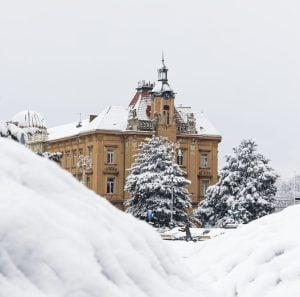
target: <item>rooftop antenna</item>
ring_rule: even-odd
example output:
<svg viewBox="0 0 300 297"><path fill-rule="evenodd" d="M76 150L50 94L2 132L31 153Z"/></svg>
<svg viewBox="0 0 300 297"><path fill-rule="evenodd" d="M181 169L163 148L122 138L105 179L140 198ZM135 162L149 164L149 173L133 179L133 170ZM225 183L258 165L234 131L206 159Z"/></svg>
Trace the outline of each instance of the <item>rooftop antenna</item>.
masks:
<svg viewBox="0 0 300 297"><path fill-rule="evenodd" d="M76 124L76 128L82 127L81 115L83 114L79 113L79 121L77 125Z"/></svg>

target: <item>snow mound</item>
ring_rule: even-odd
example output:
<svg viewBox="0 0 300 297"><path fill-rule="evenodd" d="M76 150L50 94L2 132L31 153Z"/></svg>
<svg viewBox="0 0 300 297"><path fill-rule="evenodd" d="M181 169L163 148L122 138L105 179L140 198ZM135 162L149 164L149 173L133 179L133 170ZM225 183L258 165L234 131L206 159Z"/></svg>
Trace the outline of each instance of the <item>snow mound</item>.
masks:
<svg viewBox="0 0 300 297"><path fill-rule="evenodd" d="M279 213L264 217L208 242L194 252L194 255L188 260L194 271L201 280L216 287L221 289L222 296L229 297L239 296L244 297L262 296L265 297L291 297L300 296L300 239L299 235L300 225L300 206L292 206Z"/></svg>
<svg viewBox="0 0 300 297"><path fill-rule="evenodd" d="M27 297L64 296L68 297L109 296L115 297L138 296L215 296L193 281L189 273L167 248L165 244L151 227L116 209L105 200L87 189L54 163L35 155L21 145L7 139L0 139L0 208L1 212L0 227L0 297Z"/></svg>

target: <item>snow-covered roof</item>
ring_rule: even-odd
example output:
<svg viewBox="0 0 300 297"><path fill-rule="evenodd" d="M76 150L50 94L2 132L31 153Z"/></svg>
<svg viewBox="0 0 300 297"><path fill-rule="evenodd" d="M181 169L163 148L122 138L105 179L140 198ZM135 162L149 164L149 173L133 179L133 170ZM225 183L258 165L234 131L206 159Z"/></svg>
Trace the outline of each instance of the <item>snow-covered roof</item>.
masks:
<svg viewBox="0 0 300 297"><path fill-rule="evenodd" d="M0 295L10 297L28 296L33 297L67 296L104 297L131 297L184 296L197 297L201 291L201 297L216 296L208 293L207 286L195 281L183 262L166 246L152 227L117 209L106 200L89 190L70 174L52 162L37 155L13 141L0 138L0 206L1 212L0 239L1 270Z"/></svg>
<svg viewBox="0 0 300 297"><path fill-rule="evenodd" d="M215 136L219 136L221 135L219 132L208 119L203 112L197 113L197 111L194 115L196 119L196 128L199 135Z"/></svg>
<svg viewBox="0 0 300 297"><path fill-rule="evenodd" d="M130 109L135 109L137 118L140 120L150 120L147 110L148 106L151 106L151 95L144 95L140 94L136 99L133 105L129 107L113 106L109 106L105 109L94 119L91 122L87 119L82 121L79 127L78 122L71 123L54 127L48 129L48 139L49 141L78 135L84 133L100 130L115 131L125 131L127 128L129 113ZM213 136L220 136L220 134L214 127L209 120L205 117L203 113L193 113L196 123L196 130L198 135ZM180 120L186 123L188 118L188 114L192 114L191 108L189 108L180 106L175 108L180 116Z"/></svg>
<svg viewBox="0 0 300 297"><path fill-rule="evenodd" d="M213 125L208 119L203 112L193 112L191 107L178 106L177 105L176 110L180 116L181 120L186 123L188 120L188 116L192 114L195 119L196 123L196 130L198 135L211 136L219 136L221 135Z"/></svg>
<svg viewBox="0 0 300 297"><path fill-rule="evenodd" d="M149 121L150 119L149 115L147 115L147 110L148 106L151 106L151 95L149 94L139 93L137 99L132 106L130 107L136 111L136 115L137 119L141 120L145 120Z"/></svg>
<svg viewBox="0 0 300 297"><path fill-rule="evenodd" d="M122 107L118 106L109 106L101 112L97 117L90 122L88 119L82 121L80 127L77 122L75 122L59 126L53 127L48 129L48 140L53 140L73 136L83 133L98 130L109 130L122 131L126 130L129 110L129 108Z"/></svg>
<svg viewBox="0 0 300 297"><path fill-rule="evenodd" d="M15 114L11 120L14 123L18 126L24 128L28 128L32 127L37 128L46 128L46 122L44 118L38 113L34 111L30 110L24 110L20 112L16 114Z"/></svg>
<svg viewBox="0 0 300 297"><path fill-rule="evenodd" d="M114 130L121 131L126 130L129 110L130 109L126 107L116 106L109 106L98 115L90 124L86 126L86 131L93 130Z"/></svg>
<svg viewBox="0 0 300 297"><path fill-rule="evenodd" d="M160 93L158 94L165 92L173 92L173 90L171 88L168 83L161 81L156 81L154 86L151 92L154 93Z"/></svg>

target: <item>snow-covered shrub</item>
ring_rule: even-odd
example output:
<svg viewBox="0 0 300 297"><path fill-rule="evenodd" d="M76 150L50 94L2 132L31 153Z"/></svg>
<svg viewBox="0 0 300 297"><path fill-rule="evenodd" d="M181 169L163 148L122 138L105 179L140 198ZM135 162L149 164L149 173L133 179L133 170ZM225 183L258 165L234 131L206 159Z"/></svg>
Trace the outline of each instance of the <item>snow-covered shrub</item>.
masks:
<svg viewBox="0 0 300 297"><path fill-rule="evenodd" d="M130 169L130 173L126 180L125 190L131 194L131 198L124 204L128 207L127 212L142 220L147 220L147 211L152 211L154 215L151 222L160 226L168 226L171 221L172 187L173 189L173 223L176 225L181 225L188 221L187 209L191 207L191 203L186 186L191 182L184 177L184 173L175 161L174 144L166 138L158 137L153 137L145 140L140 146L135 161Z"/></svg>
<svg viewBox="0 0 300 297"><path fill-rule="evenodd" d="M243 140L239 146L233 149L234 154L226 156L226 164L220 173L220 179L217 184L208 188L207 193L207 198L199 203L198 208L194 211L194 216L202 221L206 225L219 226L223 226L227 224L244 224L263 216L272 213L275 207L275 201L274 197L276 193L275 183L278 176L269 165L269 161L262 155L257 153L257 144L252 140Z"/></svg>
<svg viewBox="0 0 300 297"><path fill-rule="evenodd" d="M13 123L6 123L0 122L0 137L5 137L10 138L23 144L25 144L27 141L27 133Z"/></svg>
<svg viewBox="0 0 300 297"><path fill-rule="evenodd" d="M50 152L46 152L42 153L38 153L38 155L45 158L53 161L59 163L62 157L63 157L63 153L59 152L52 153Z"/></svg>

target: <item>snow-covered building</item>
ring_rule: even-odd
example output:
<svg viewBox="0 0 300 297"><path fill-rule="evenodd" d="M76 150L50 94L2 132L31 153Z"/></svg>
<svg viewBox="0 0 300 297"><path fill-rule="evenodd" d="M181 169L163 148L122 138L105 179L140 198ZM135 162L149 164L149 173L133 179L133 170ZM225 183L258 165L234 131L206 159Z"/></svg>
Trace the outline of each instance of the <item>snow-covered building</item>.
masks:
<svg viewBox="0 0 300 297"><path fill-rule="evenodd" d="M19 112L13 116L10 122L16 126L22 129L23 132L27 135L26 144L32 151L39 153L45 152L45 146L48 135L46 124L46 122L43 116L36 112L31 110L24 110Z"/></svg>
<svg viewBox="0 0 300 297"><path fill-rule="evenodd" d="M93 115L79 123L72 123L48 129L47 152L63 152L62 166L97 193L105 197L119 208L123 208L123 202L130 197L124 191L124 185L128 170L133 162L139 145L145 138L153 135L167 137L172 141L180 143L180 148L177 152L177 160L182 169L187 172L187 178L192 181L189 190L194 206L204 197L204 193L209 185L216 183L218 176L218 144L221 140L220 134L208 120L203 113L194 113L190 107L175 106L175 94L168 81L168 71L163 58L162 67L158 69L158 80L154 83L140 81L134 96L127 107L109 106L98 115ZM92 160L92 166L82 168L77 166L79 156L89 156Z"/></svg>

